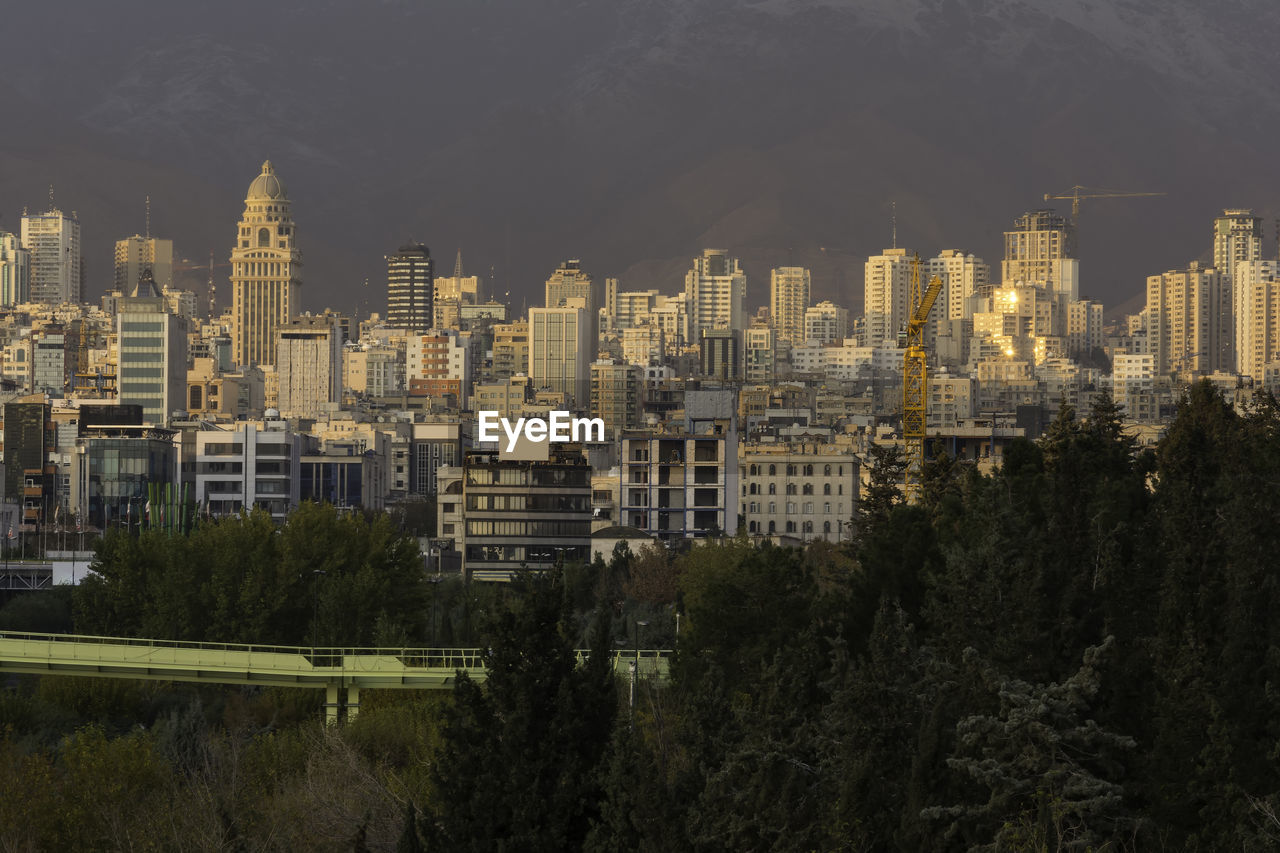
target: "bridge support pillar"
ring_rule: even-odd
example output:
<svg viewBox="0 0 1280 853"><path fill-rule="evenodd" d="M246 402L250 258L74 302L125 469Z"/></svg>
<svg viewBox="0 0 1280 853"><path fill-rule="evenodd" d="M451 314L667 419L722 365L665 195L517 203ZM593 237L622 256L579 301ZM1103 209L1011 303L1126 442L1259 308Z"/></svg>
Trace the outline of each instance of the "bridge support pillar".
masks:
<svg viewBox="0 0 1280 853"><path fill-rule="evenodd" d="M335 683L330 683L326 685L325 717L326 723L332 725L338 722L340 704L339 703L339 686Z"/></svg>
<svg viewBox="0 0 1280 853"><path fill-rule="evenodd" d="M359 713L360 701L360 687L352 685L348 687L347 691L346 710L346 723L354 722Z"/></svg>

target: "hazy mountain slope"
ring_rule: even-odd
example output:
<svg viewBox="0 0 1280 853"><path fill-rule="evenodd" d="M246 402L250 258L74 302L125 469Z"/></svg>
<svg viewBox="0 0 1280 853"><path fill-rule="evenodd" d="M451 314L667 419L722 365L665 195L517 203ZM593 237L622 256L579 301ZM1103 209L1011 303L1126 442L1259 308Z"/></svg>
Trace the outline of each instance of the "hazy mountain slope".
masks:
<svg viewBox="0 0 1280 853"><path fill-rule="evenodd" d="M818 294L860 304L862 258L890 241L889 202L897 201L899 245L968 248L998 263L1002 228L1046 193L1078 183L1170 192L1169 198L1087 203L1082 220L1083 290L1116 303L1140 289L1143 276L1198 256L1208 243L1209 219L1222 205L1245 205L1276 213L1278 111L1280 8L1264 0L1204 4L1193 0L862 0L527 2L228 2L194 10L126 0L107 9L79 1L23 11L28 37L0 56L0 80L55 120L22 139L0 138L0 156L23 164L0 172L0 208L8 218L44 199L45 172L66 174L63 206L79 206L87 233L104 245L137 229L138 198L147 191L165 200L163 226L191 255L227 254L242 195L262 159L271 157L290 189L306 258L307 305L356 308L365 276L380 284L382 254L410 236L425 240L447 265L458 245L476 272L494 268L496 290L533 294L559 259L578 255L596 275L622 274L624 286L676 288L690 255L712 243L742 254L756 301L764 300L769 266L792 262L813 265ZM136 173L95 162L118 157L136 164Z"/></svg>

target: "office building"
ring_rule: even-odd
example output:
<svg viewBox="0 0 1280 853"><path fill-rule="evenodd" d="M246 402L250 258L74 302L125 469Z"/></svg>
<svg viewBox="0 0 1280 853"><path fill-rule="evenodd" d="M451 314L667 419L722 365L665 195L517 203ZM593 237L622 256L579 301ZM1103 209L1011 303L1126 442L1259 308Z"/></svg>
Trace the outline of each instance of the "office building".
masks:
<svg viewBox="0 0 1280 853"><path fill-rule="evenodd" d="M187 387L187 324L185 319L166 310L165 301L155 286L148 268L144 267L129 296L120 300L116 319L119 351L118 378L118 397L121 403L141 405L144 423L164 427L174 412L186 409Z"/></svg>
<svg viewBox="0 0 1280 853"><path fill-rule="evenodd" d="M336 412L342 397L342 334L333 317L305 315L292 320L279 328L278 335L276 368L279 379L278 408L282 417L318 418Z"/></svg>
<svg viewBox="0 0 1280 853"><path fill-rule="evenodd" d="M73 213L70 217L55 207L42 214L23 214L21 229L21 245L30 252L30 301L51 305L81 302L83 289L83 265L80 224Z"/></svg>
<svg viewBox="0 0 1280 853"><path fill-rule="evenodd" d="M586 308L586 301L580 297L568 297L563 307L533 308L529 309L529 371L534 391L549 390L569 395L577 406L585 406L589 403L590 381L590 363L595 360L598 341L591 333L591 315Z"/></svg>
<svg viewBox="0 0 1280 853"><path fill-rule="evenodd" d="M774 381L776 370L777 347L776 332L771 326L763 323L752 324L744 333L743 344L743 379L750 384L768 384Z"/></svg>
<svg viewBox="0 0 1280 853"><path fill-rule="evenodd" d="M30 252L21 245L17 235L0 230L0 308L9 308L30 301L30 281L31 259Z"/></svg>
<svg viewBox="0 0 1280 853"><path fill-rule="evenodd" d="M578 450L563 445L550 449L545 459L529 460L506 458L494 451L474 451L467 454L462 469L448 468L440 471L439 536L451 540L462 557L463 570L470 579L482 581L511 581L520 570L549 570L558 564L589 561L592 507L591 468Z"/></svg>
<svg viewBox="0 0 1280 853"><path fill-rule="evenodd" d="M299 466L303 438L293 432L283 420L270 420L263 422L241 422L233 429L210 428L195 432L196 500L203 513L215 517L232 516L255 507L262 507L277 521L283 521L289 512L298 505L300 498Z"/></svg>
<svg viewBox="0 0 1280 853"><path fill-rule="evenodd" d="M809 270L799 267L782 267L771 270L770 307L770 319L778 342L789 343L804 343L804 316L810 305L811 291L811 279Z"/></svg>
<svg viewBox="0 0 1280 853"><path fill-rule="evenodd" d="M250 184L245 201L245 210L238 227L236 244L231 254L232 318L232 337L233 359L237 365L273 365L275 361L278 328L299 312L301 254L296 245L296 234L286 189L270 162L265 161L259 176Z"/></svg>
<svg viewBox="0 0 1280 853"><path fill-rule="evenodd" d="M742 377L741 368L739 337L740 333L730 328L703 329L700 349L701 371L702 376L723 381L736 381Z"/></svg>
<svg viewBox="0 0 1280 853"><path fill-rule="evenodd" d="M400 247L396 254L387 257L387 326L421 335L435 326L433 309L435 288L431 256L427 247L421 243L410 243Z"/></svg>

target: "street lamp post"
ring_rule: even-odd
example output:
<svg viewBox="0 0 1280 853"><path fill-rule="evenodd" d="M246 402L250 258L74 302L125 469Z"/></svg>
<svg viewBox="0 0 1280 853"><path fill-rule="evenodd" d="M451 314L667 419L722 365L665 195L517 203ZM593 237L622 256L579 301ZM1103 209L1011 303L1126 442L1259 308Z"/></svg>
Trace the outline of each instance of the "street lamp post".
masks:
<svg viewBox="0 0 1280 853"><path fill-rule="evenodd" d="M634 623L634 659L631 665L630 699L629 703L632 722L634 721L634 713L635 699L639 670L639 629L648 625L648 621L636 620Z"/></svg>

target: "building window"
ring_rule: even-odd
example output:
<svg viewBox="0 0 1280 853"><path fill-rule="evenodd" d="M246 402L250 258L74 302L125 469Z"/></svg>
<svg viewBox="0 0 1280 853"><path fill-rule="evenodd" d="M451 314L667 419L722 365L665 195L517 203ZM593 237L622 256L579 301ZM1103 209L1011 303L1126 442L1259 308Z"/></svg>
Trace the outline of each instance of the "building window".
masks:
<svg viewBox="0 0 1280 853"><path fill-rule="evenodd" d="M824 476L829 477L831 476L831 466L832 465L828 464L824 466Z"/></svg>
<svg viewBox="0 0 1280 853"><path fill-rule="evenodd" d="M824 484L823 491L824 496L828 496L831 495L831 487L829 483Z"/></svg>

